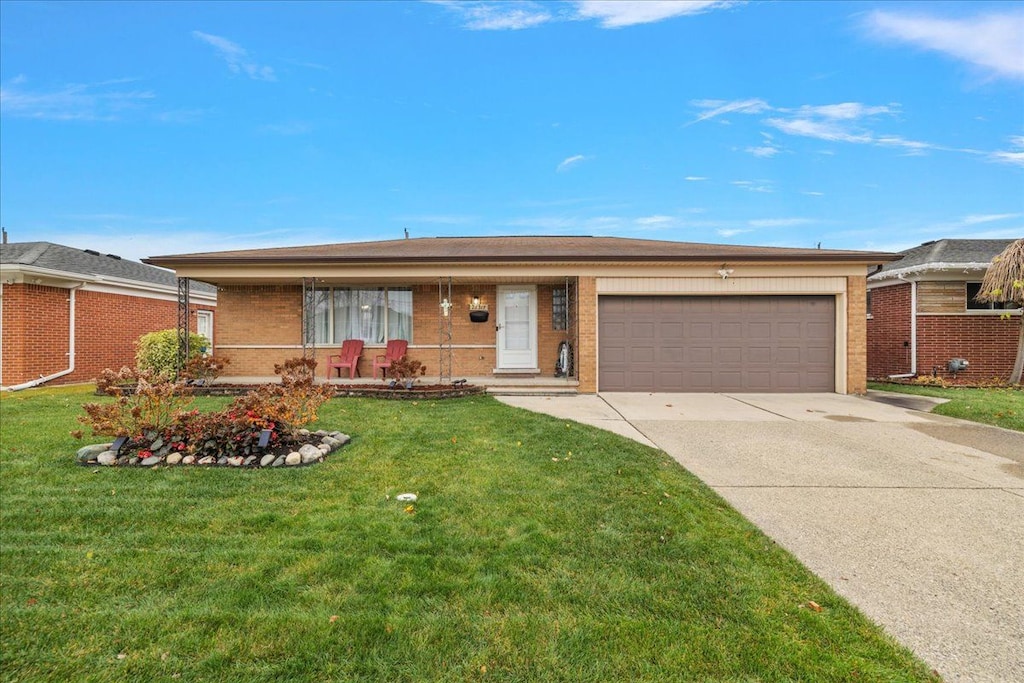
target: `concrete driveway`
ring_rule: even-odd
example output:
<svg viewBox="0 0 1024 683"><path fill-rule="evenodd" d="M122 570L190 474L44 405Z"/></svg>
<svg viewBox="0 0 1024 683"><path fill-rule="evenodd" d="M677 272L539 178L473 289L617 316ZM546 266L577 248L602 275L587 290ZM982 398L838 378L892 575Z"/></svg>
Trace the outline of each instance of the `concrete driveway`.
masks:
<svg viewBox="0 0 1024 683"><path fill-rule="evenodd" d="M855 605L951 681L1024 681L1024 435L857 397L828 394L777 395L757 394L615 394L596 396L499 396L509 404L601 427L665 450Z"/></svg>

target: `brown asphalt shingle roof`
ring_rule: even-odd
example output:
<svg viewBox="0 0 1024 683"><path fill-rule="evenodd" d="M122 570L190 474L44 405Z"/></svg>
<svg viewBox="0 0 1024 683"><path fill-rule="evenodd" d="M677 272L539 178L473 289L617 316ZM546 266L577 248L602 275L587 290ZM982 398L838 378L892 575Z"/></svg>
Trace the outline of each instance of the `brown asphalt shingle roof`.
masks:
<svg viewBox="0 0 1024 683"><path fill-rule="evenodd" d="M895 253L728 245L607 237L533 236L510 236L506 237L442 237L393 240L156 256L143 260L147 263L171 268L184 265L258 265L318 262L347 263L399 263L464 262L473 263L562 262L582 262L747 261L856 262L877 264L899 258Z"/></svg>

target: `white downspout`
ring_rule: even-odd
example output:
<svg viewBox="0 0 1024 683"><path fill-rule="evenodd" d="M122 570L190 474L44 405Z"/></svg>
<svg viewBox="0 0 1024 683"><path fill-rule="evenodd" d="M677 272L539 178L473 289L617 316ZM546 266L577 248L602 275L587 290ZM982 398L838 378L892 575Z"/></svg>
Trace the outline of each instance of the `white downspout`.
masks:
<svg viewBox="0 0 1024 683"><path fill-rule="evenodd" d="M70 374L75 370L75 311L76 291L85 285L84 282L69 289L70 294L69 299L69 367L56 373L20 384L5 388L9 391L15 391L35 387L57 378Z"/></svg>
<svg viewBox="0 0 1024 683"><path fill-rule="evenodd" d="M918 282L912 279L911 285L911 362L910 373L916 376L917 372L917 288Z"/></svg>

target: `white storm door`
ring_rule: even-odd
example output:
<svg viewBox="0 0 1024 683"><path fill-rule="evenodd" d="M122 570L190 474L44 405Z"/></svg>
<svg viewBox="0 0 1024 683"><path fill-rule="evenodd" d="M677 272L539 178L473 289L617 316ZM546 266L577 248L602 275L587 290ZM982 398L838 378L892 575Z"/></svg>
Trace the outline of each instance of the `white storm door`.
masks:
<svg viewBox="0 0 1024 683"><path fill-rule="evenodd" d="M535 286L498 286L497 291L497 359L498 369L537 369L537 299Z"/></svg>

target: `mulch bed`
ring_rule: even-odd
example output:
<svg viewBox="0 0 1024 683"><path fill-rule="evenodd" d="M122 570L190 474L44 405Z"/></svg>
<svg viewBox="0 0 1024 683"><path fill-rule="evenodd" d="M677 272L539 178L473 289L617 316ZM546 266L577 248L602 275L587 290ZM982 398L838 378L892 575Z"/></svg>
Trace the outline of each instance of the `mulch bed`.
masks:
<svg viewBox="0 0 1024 683"><path fill-rule="evenodd" d="M411 389L399 388L390 388L384 384L379 386L371 385L333 385L335 397L361 397L394 400L420 400L457 398L485 394L485 386L462 384L457 386L448 384L414 385ZM251 384L215 384L206 386L200 385L190 385L194 396L240 396L257 389L261 385ZM130 392L135 391L133 386L126 386L121 391ZM106 395L97 390L96 395Z"/></svg>

